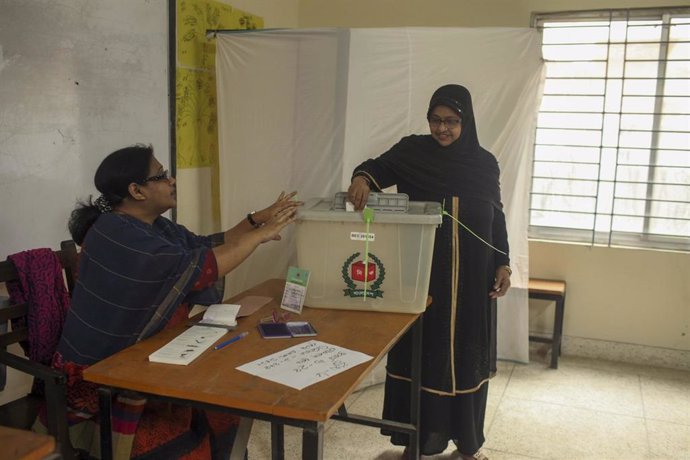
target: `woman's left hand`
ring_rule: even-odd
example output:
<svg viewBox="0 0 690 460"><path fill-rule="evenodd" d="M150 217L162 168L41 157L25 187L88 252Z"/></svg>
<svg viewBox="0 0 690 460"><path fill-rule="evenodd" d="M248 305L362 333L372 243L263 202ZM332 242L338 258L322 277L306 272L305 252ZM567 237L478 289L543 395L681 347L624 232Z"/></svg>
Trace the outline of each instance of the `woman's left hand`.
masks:
<svg viewBox="0 0 690 460"><path fill-rule="evenodd" d="M491 291L488 296L493 299L504 296L507 292L511 285L510 278L511 273L507 266L503 265L496 269L495 277L495 281Z"/></svg>
<svg viewBox="0 0 690 460"><path fill-rule="evenodd" d="M305 204L301 201L293 200L294 196L297 194L297 190L287 194L283 191L282 191L276 201L266 208L256 212L253 215L254 220L259 224L263 224L267 222L272 218L287 209L291 208L295 211L298 206Z"/></svg>

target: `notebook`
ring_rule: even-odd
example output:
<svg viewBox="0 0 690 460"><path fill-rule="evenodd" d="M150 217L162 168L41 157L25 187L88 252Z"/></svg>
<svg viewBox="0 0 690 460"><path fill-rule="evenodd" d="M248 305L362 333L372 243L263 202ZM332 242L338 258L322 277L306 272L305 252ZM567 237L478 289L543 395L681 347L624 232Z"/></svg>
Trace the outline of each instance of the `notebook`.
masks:
<svg viewBox="0 0 690 460"><path fill-rule="evenodd" d="M222 327L229 329L234 329L237 325L237 316L242 306L234 304L213 304L208 307L204 313L202 319L196 324L201 326Z"/></svg>
<svg viewBox="0 0 690 460"><path fill-rule="evenodd" d="M227 333L226 329L222 328L203 326L192 326L179 335L149 356L149 361L153 362L182 365L187 365L209 348L221 337Z"/></svg>

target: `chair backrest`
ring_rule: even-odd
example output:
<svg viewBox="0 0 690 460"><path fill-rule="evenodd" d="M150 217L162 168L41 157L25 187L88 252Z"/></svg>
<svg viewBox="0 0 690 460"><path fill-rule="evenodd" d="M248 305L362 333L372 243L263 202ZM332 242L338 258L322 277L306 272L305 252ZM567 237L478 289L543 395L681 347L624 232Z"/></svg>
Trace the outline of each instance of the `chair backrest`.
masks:
<svg viewBox="0 0 690 460"><path fill-rule="evenodd" d="M56 438L58 448L63 458L68 459L76 458L69 437L67 422L67 411L66 390L67 378L63 373L50 367L13 354L7 351L7 346L28 340L28 320L29 306L26 302L0 307L0 324L5 324L9 326L5 332L0 331L0 363L37 378L45 383L45 399L47 406L47 431ZM61 242L60 250L55 251L63 268L66 285L71 298L78 272L78 255L75 243L70 240ZM7 261L0 261L0 283L18 280L19 276L13 262Z"/></svg>
<svg viewBox="0 0 690 460"><path fill-rule="evenodd" d="M28 314L28 305L25 303L19 303L0 308L0 324L5 324L11 321L14 325L11 331L0 333L0 348L4 348L13 343L17 343L28 339L28 330L25 319ZM75 242L71 240L61 241L61 249L55 252L59 259L64 271L65 280L70 297L74 288L78 271L78 255ZM18 280L18 273L13 263L7 260L0 262L0 283L5 283Z"/></svg>

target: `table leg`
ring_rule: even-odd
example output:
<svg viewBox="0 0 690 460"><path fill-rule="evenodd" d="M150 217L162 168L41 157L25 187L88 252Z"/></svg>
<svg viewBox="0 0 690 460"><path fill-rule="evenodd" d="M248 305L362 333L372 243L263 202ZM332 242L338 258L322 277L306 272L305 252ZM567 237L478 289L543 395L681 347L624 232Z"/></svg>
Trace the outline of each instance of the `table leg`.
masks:
<svg viewBox="0 0 690 460"><path fill-rule="evenodd" d="M412 339L411 374L410 415L410 422L416 429L409 437L409 443L408 452L411 459L419 459L419 425L420 403L421 379L422 334L422 316L421 314L412 326Z"/></svg>
<svg viewBox="0 0 690 460"><path fill-rule="evenodd" d="M271 422L271 444L272 460L284 460L284 425L279 423Z"/></svg>
<svg viewBox="0 0 690 460"><path fill-rule="evenodd" d="M561 348L563 328L565 294L563 296L556 300L555 311L555 316L553 338L551 364L550 368L557 369L558 367L558 359L561 352Z"/></svg>
<svg viewBox="0 0 690 460"><path fill-rule="evenodd" d="M99 399L100 421L100 436L101 458L103 460L112 460L113 456L112 441L111 416L111 405L112 395L109 388L99 388L98 391Z"/></svg>
<svg viewBox="0 0 690 460"><path fill-rule="evenodd" d="M315 426L311 427L306 427L303 429L302 444L302 460L323 460L323 438L324 424L320 422L316 422Z"/></svg>
<svg viewBox="0 0 690 460"><path fill-rule="evenodd" d="M244 460L250 435L254 419L247 417L242 417L240 421L230 455L229 460Z"/></svg>

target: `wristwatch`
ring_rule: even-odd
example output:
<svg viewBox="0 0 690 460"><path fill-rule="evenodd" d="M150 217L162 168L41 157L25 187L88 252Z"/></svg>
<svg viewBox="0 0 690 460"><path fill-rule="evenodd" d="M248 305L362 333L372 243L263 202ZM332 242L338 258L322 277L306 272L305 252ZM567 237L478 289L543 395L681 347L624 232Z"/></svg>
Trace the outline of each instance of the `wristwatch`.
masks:
<svg viewBox="0 0 690 460"><path fill-rule="evenodd" d="M509 274L509 276L512 275L512 270L510 266L506 265L503 265L498 268L504 268Z"/></svg>

